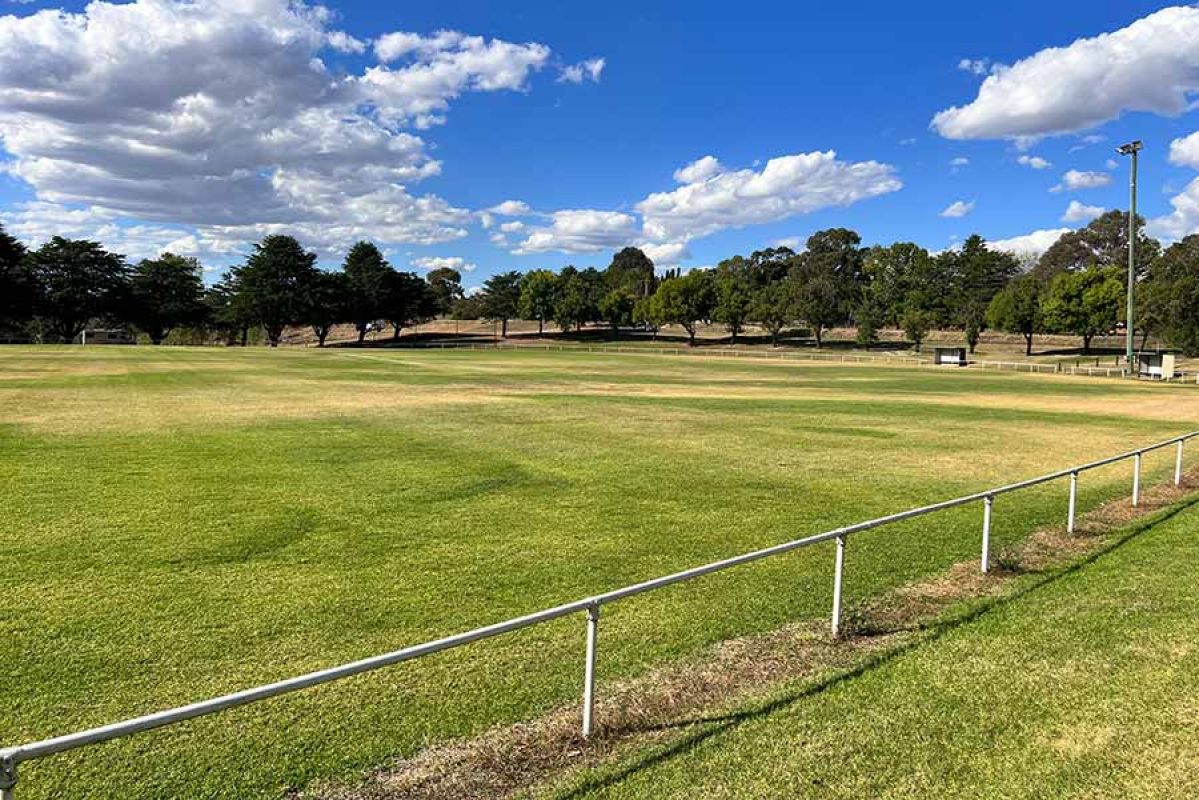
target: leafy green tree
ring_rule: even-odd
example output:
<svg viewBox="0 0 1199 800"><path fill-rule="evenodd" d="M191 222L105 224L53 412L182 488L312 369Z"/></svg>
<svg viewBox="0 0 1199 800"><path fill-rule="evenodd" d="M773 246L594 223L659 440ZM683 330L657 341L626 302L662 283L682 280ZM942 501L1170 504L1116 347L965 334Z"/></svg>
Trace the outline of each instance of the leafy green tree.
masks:
<svg viewBox="0 0 1199 800"><path fill-rule="evenodd" d="M633 298L645 297L652 293L655 287L654 263L641 249L634 247L625 247L614 255L613 260L604 272L605 282L609 290L622 290Z"/></svg>
<svg viewBox="0 0 1199 800"><path fill-rule="evenodd" d="M795 317L794 303L790 286L785 282L780 280L763 285L756 289L753 295L748 314L748 319L768 332L771 338L772 346L777 346L779 337L782 331L794 323Z"/></svg>
<svg viewBox="0 0 1199 800"><path fill-rule="evenodd" d="M393 271L387 277L384 292L383 316L393 330L393 339L399 340L403 328L434 316L440 312L442 299L436 290L431 287L419 276L410 272Z"/></svg>
<svg viewBox="0 0 1199 800"><path fill-rule="evenodd" d="M34 317L37 288L26 261L27 251L23 244L6 232L0 223L0 333L9 330L15 331L21 329Z"/></svg>
<svg viewBox="0 0 1199 800"><path fill-rule="evenodd" d="M454 320L478 320L483 318L482 300L477 293L457 300L451 309L451 315Z"/></svg>
<svg viewBox="0 0 1199 800"><path fill-rule="evenodd" d="M609 291L601 298L598 308L600 318L607 322L615 332L621 327L632 324L634 307L637 301L628 289L622 288L616 288Z"/></svg>
<svg viewBox="0 0 1199 800"><path fill-rule="evenodd" d="M818 348L822 346L824 333L826 329L845 319L848 300L847 293L853 291L844 277L838 277L833 268L815 259L809 259L802 257L793 269L789 280L793 286L794 309L797 317L811 329Z"/></svg>
<svg viewBox="0 0 1199 800"><path fill-rule="evenodd" d="M231 271L222 276L220 280L205 292L203 302L206 308L205 319L208 326L224 334L227 345L239 344L243 347L247 345L250 329L255 322L238 287L237 273Z"/></svg>
<svg viewBox="0 0 1199 800"><path fill-rule="evenodd" d="M581 330L583 326L600 318L599 303L603 296L605 284L603 276L597 269L589 268L581 271L569 266L563 269L559 277L559 291L555 294L553 315L556 322L564 332L572 329Z"/></svg>
<svg viewBox="0 0 1199 800"><path fill-rule="evenodd" d="M736 344L738 335L742 332L748 319L753 296L753 288L747 276L742 272L718 267L713 279L715 290L715 304L712 311L712 319L723 324L731 335L732 342Z"/></svg>
<svg viewBox="0 0 1199 800"><path fill-rule="evenodd" d="M129 270L122 256L106 251L96 242L55 237L28 255L26 262L33 282L39 289L37 315L50 336L69 343L81 333L93 318L119 315L128 299Z"/></svg>
<svg viewBox="0 0 1199 800"><path fill-rule="evenodd" d="M254 250L243 265L235 268L237 290L244 308L255 322L261 326L270 346L277 347L287 325L302 324L310 306L310 296L316 271L316 254L305 250L294 237L283 235L269 235L255 245Z"/></svg>
<svg viewBox="0 0 1199 800"><path fill-rule="evenodd" d="M448 313L452 307L454 302L465 296L461 282L461 275L457 270L447 267L441 267L430 271L427 275L426 279L433 301L434 316Z"/></svg>
<svg viewBox="0 0 1199 800"><path fill-rule="evenodd" d="M335 325L350 320L353 315L355 298L349 277L343 272L332 272L318 271L313 277L305 320L317 337L319 347L324 347L327 337Z"/></svg>
<svg viewBox="0 0 1199 800"><path fill-rule="evenodd" d="M936 322L935 314L914 305L903 312L900 319L900 324L907 338L913 342L915 352L921 352L922 344L928 333Z"/></svg>
<svg viewBox="0 0 1199 800"><path fill-rule="evenodd" d="M1171 245L1150 267L1148 278L1140 288L1138 303L1145 326L1163 339L1167 345L1179 349L1188 356L1199 356L1199 234L1192 234Z"/></svg>
<svg viewBox="0 0 1199 800"><path fill-rule="evenodd" d="M130 293L124 317L148 336L155 345L159 345L175 327L199 324L207 311L203 302L204 292L202 277L203 270L198 259L173 254L168 252L156 258L142 260L133 269L130 281Z"/></svg>
<svg viewBox="0 0 1199 800"><path fill-rule="evenodd" d="M638 299L634 304L632 315L633 321L637 324L642 325L651 331L653 340L657 341L657 335L662 322L658 315L658 308L654 299L655 295Z"/></svg>
<svg viewBox="0 0 1199 800"><path fill-rule="evenodd" d="M554 303L559 287L559 277L549 270L534 270L525 274L521 284L521 295L519 307L520 315L526 319L536 319L539 325L538 336L544 335L544 322L553 316Z"/></svg>
<svg viewBox="0 0 1199 800"><path fill-rule="evenodd" d="M1083 340L1083 351L1089 355L1093 338L1113 328L1119 320L1125 299L1124 273L1120 267L1099 267L1093 265L1077 272L1060 272L1052 279L1042 300L1044 324L1049 332L1079 335Z"/></svg>
<svg viewBox="0 0 1199 800"><path fill-rule="evenodd" d="M1041 256L1032 273L1044 282L1062 272L1079 271L1091 266L1106 267L1121 265L1127 268L1129 216L1127 212L1114 210L1101 215L1082 229L1064 234ZM1161 251L1160 243L1143 232L1144 219L1137 215L1136 274L1142 277Z"/></svg>
<svg viewBox="0 0 1199 800"><path fill-rule="evenodd" d="M891 245L871 247L864 257L863 269L866 286L864 290L870 301L883 315L881 325L896 325L904 309L916 307L926 310L936 310L946 291L943 270L924 248L909 242L898 242Z"/></svg>
<svg viewBox="0 0 1199 800"><path fill-rule="evenodd" d="M980 235L974 234L966 239L958 249L945 251L937 257L936 280L948 281L947 291L942 292L945 302L944 313L938 322L962 327L970 352L974 352L978 340L986 326L986 307L997 293L1021 272L1019 260L1010 253L991 249Z"/></svg>
<svg viewBox="0 0 1199 800"><path fill-rule="evenodd" d="M692 270L683 276L663 280L654 296L654 316L664 324L677 324L684 328L688 336L688 345L694 346L697 327L699 322L710 318L715 304L715 294L710 273L702 270Z"/></svg>
<svg viewBox="0 0 1199 800"><path fill-rule="evenodd" d="M375 244L365 241L359 241L351 247L344 260L342 271L346 276L348 296L347 320L355 326L359 344L363 342L367 333L374 324L385 317L387 296L394 271Z"/></svg>
<svg viewBox="0 0 1199 800"><path fill-rule="evenodd" d="M974 354L982 333L986 326L987 306L980 298L971 298L961 313L964 334L968 347L969 353Z"/></svg>
<svg viewBox="0 0 1199 800"><path fill-rule="evenodd" d="M856 328L856 344L867 348L877 343L879 339L878 332L884 315L870 296L866 295L859 304L855 312Z"/></svg>
<svg viewBox="0 0 1199 800"><path fill-rule="evenodd" d="M501 321L502 336L506 338L509 320L518 316L521 296L522 274L516 271L511 271L492 276L485 281L481 293L481 309L484 319Z"/></svg>
<svg viewBox="0 0 1199 800"><path fill-rule="evenodd" d="M987 320L990 326L1009 333L1019 333L1026 339L1026 355L1031 355L1034 335L1042 331L1043 323L1041 300L1041 282L1033 275L1024 275L1012 281L994 297L988 307Z"/></svg>
<svg viewBox="0 0 1199 800"><path fill-rule="evenodd" d="M861 238L857 232L844 228L833 228L815 232L807 239L805 252L801 255L816 271L827 273L835 280L844 283L843 291L860 282L864 277L864 267L865 253L860 246Z"/></svg>

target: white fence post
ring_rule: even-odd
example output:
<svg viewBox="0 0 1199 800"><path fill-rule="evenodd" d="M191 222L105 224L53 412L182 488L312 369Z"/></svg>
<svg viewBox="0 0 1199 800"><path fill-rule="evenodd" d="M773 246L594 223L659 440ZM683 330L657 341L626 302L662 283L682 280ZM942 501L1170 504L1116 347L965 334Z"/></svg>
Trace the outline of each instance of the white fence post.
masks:
<svg viewBox="0 0 1199 800"><path fill-rule="evenodd" d="M15 796L15 788L17 781L16 763L6 758L0 761L0 800L14 800Z"/></svg>
<svg viewBox="0 0 1199 800"><path fill-rule="evenodd" d="M1174 482L1176 486L1180 486L1182 479L1183 458L1184 448L1184 440L1179 440L1177 444L1175 470Z"/></svg>
<svg viewBox="0 0 1199 800"><path fill-rule="evenodd" d="M836 538L835 570L833 592L833 603L831 627L833 636L837 638L840 634L842 602L842 590L845 544L845 535Z"/></svg>
<svg viewBox="0 0 1199 800"><path fill-rule="evenodd" d="M598 626L600 614L600 606L598 603L587 608L586 648L583 705L582 734L585 739L591 735L593 726L595 687L595 668Z"/></svg>
<svg viewBox="0 0 1199 800"><path fill-rule="evenodd" d="M1135 455L1134 460L1134 469L1132 499L1132 504L1135 508L1139 505L1140 493L1140 484L1142 460L1142 453L1138 451Z"/></svg>
<svg viewBox="0 0 1199 800"><path fill-rule="evenodd" d="M992 495L987 495L984 500L983 530L982 537L981 570L984 574L989 571L990 551L990 539L993 501L994 499Z"/></svg>
<svg viewBox="0 0 1199 800"><path fill-rule="evenodd" d="M1070 477L1069 500L1067 529L1067 533L1072 534L1075 529L1076 509L1078 478L1078 471L1073 471Z"/></svg>

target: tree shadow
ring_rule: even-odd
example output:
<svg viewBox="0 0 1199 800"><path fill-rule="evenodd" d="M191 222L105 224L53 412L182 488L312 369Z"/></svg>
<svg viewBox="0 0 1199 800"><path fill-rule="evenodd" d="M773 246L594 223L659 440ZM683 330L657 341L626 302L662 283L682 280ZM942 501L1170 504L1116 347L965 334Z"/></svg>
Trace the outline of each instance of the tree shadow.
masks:
<svg viewBox="0 0 1199 800"><path fill-rule="evenodd" d="M606 775L583 779L578 786L552 796L565 800L582 797L590 791L612 788L638 773L692 752L701 745L730 733L743 724L762 719L849 682L891 662L906 654L936 643L948 633L968 625L1082 570L1199 502L1198 495L1138 520L1099 549L1067 565L1031 571L1027 574L1040 576L1001 596L962 603L963 607L921 628L908 640L868 656L860 664L836 672L807 686L787 692L743 710L720 715L693 716L639 729L646 732L666 732L698 726L702 727Z"/></svg>

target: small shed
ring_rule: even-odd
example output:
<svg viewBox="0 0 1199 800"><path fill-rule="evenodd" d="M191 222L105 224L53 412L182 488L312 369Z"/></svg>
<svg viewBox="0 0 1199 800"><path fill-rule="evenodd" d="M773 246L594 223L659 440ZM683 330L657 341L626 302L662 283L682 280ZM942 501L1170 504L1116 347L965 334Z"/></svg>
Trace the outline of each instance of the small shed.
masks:
<svg viewBox="0 0 1199 800"><path fill-rule="evenodd" d="M934 365L943 365L963 367L968 365L967 353L966 348L958 347L936 347L934 350Z"/></svg>
<svg viewBox="0 0 1199 800"><path fill-rule="evenodd" d="M1168 380L1176 377L1175 358L1174 353L1160 352L1143 352L1138 354L1138 373L1139 377L1161 380Z"/></svg>

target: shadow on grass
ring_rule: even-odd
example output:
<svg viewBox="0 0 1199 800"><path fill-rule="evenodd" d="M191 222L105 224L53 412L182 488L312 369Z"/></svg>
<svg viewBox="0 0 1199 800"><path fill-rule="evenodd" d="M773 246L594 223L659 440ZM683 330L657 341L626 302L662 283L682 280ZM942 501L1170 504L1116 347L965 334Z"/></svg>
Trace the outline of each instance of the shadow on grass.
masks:
<svg viewBox="0 0 1199 800"><path fill-rule="evenodd" d="M803 701L817 697L828 690L851 681L893 661L907 653L935 643L947 634L971 623L1082 570L1192 506L1199 505L1199 495L1179 502L1130 524L1100 548L1066 565L1030 571L1024 574L1040 576L1001 596L963 603L964 607L916 630L911 639L871 655L854 667L839 671L800 689L784 693L768 701L744 710L717 716L692 717L646 728L647 731L665 731L702 726L702 730L688 733L659 750L606 775L585 779L578 786L553 796L564 799L581 797L591 791L613 787L642 771L667 762L736 729L740 725L767 717Z"/></svg>

